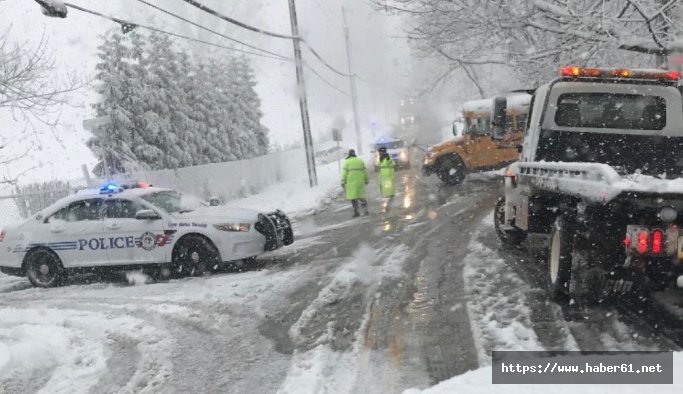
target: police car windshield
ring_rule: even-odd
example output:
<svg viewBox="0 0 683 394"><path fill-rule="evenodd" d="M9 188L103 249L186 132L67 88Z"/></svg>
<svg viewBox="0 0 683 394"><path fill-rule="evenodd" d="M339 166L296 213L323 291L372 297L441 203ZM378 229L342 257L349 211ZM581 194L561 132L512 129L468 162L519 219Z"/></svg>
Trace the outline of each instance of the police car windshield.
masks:
<svg viewBox="0 0 683 394"><path fill-rule="evenodd" d="M393 141L380 143L376 145L376 149L379 150L380 148L393 149L400 149L404 147L404 141L400 140L396 141Z"/></svg>
<svg viewBox="0 0 683 394"><path fill-rule="evenodd" d="M181 204L182 199L180 194L176 192L170 191L162 191L148 194L141 196L144 200L170 213L178 213L189 210Z"/></svg>

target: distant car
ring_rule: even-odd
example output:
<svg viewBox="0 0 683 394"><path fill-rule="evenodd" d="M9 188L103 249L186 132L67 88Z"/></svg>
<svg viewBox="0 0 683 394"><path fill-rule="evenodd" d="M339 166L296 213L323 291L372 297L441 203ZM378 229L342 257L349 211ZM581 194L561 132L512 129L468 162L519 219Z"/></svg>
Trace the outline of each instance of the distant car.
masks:
<svg viewBox="0 0 683 394"><path fill-rule="evenodd" d="M405 141L400 139L392 138L381 138L373 145L373 151L375 155L373 160L375 172L379 171L379 148L386 148L387 152L396 163L396 168L399 169L403 168L407 169L411 167L411 153Z"/></svg>
<svg viewBox="0 0 683 394"><path fill-rule="evenodd" d="M346 151L341 147L336 146L317 151L315 154L316 161L320 164L325 164L333 162L339 160L343 160L346 156Z"/></svg>
<svg viewBox="0 0 683 394"><path fill-rule="evenodd" d="M4 228L0 233L0 271L7 274L27 277L34 286L47 287L58 285L68 272L103 267L126 269L157 267L179 275L197 275L216 268L222 263L250 258L294 242L293 231L288 217L280 211L266 213L218 206L200 207L194 210L187 208L181 193L169 189L150 187L123 189L115 185L108 185L99 190L85 191L60 200L18 226Z"/></svg>

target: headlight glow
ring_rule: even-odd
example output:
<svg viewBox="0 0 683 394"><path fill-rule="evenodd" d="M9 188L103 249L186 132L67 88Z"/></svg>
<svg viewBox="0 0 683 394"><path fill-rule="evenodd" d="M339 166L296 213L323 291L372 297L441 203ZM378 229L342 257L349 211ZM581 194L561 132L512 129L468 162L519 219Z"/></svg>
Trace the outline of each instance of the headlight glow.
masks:
<svg viewBox="0 0 683 394"><path fill-rule="evenodd" d="M407 158L407 154L405 150L403 150L401 151L399 156L401 160L405 161Z"/></svg>
<svg viewBox="0 0 683 394"><path fill-rule="evenodd" d="M217 230L221 231L236 232L248 232L250 229L251 225L247 223L227 223L223 224L215 224L214 226Z"/></svg>

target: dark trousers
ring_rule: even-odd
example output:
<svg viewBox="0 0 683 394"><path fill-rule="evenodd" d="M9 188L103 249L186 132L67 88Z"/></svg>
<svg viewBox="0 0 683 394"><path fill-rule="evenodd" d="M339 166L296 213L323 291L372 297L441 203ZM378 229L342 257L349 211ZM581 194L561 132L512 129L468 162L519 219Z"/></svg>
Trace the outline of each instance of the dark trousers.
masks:
<svg viewBox="0 0 683 394"><path fill-rule="evenodd" d="M367 210L367 206L368 204L366 199L355 199L351 200L353 208L355 213L359 213L359 207L362 207L366 212Z"/></svg>

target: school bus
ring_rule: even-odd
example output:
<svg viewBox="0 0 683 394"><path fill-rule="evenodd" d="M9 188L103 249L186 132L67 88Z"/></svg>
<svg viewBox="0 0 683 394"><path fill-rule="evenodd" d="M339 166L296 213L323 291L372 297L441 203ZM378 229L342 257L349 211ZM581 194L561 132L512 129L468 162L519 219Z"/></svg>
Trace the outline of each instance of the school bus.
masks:
<svg viewBox="0 0 683 394"><path fill-rule="evenodd" d="M423 173L427 175L436 174L445 184L454 185L461 183L468 173L485 171L501 168L518 159L518 147L521 143L526 126L531 96L525 93L508 96L469 101L463 104L463 110L464 128L460 134L454 125L453 130L454 138L431 147L428 151L423 162Z"/></svg>

